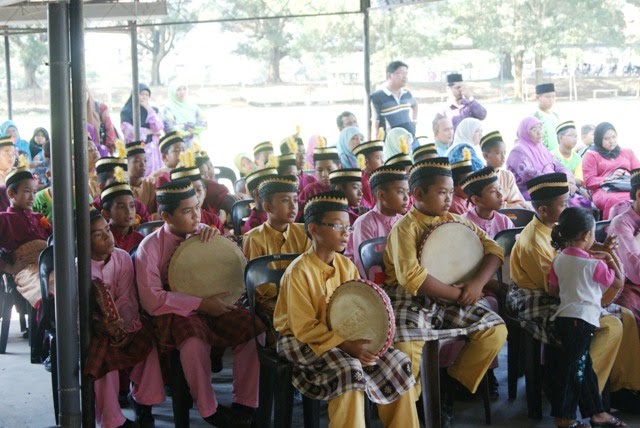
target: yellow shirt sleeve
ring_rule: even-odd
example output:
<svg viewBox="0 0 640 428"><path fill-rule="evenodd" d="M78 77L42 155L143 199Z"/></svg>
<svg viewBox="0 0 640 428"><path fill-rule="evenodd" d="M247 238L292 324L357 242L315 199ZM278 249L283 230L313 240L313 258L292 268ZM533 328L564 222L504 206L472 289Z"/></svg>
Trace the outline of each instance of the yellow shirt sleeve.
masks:
<svg viewBox="0 0 640 428"><path fill-rule="evenodd" d="M394 227L388 237L384 256L385 264L393 269L393 272L389 272L389 268L386 269L390 280L401 286L411 294L416 295L420 287L424 282L428 276L428 272L419 262L417 256L416 243L416 238L411 232L409 222L404 222L398 227Z"/></svg>

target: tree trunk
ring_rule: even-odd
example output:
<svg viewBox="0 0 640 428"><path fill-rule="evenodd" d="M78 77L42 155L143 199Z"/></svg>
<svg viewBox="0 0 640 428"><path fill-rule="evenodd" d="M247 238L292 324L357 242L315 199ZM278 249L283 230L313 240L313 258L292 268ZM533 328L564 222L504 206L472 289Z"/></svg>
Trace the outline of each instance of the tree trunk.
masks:
<svg viewBox="0 0 640 428"><path fill-rule="evenodd" d="M535 70L535 78L536 84L544 83L543 82L543 63L544 57L541 53L536 52L534 56Z"/></svg>
<svg viewBox="0 0 640 428"><path fill-rule="evenodd" d="M157 55L153 55L152 59L151 70L151 85L154 86L158 86L162 85L162 83L160 73L161 57L160 59Z"/></svg>
<svg viewBox="0 0 640 428"><path fill-rule="evenodd" d="M25 88L28 89L33 89L40 88L37 81L37 67L25 67Z"/></svg>
<svg viewBox="0 0 640 428"><path fill-rule="evenodd" d="M282 82L280 74L280 63L283 56L279 48L274 46L271 51L270 63L269 68L269 83L280 83Z"/></svg>
<svg viewBox="0 0 640 428"><path fill-rule="evenodd" d="M512 56L510 52L504 52L500 54L500 69L498 77L501 80L506 80L510 81L514 80L512 69L513 64L512 61Z"/></svg>
<svg viewBox="0 0 640 428"><path fill-rule="evenodd" d="M524 51L521 51L514 54L513 58L514 64L515 77L514 88L514 99L519 99L524 101L524 93L523 86L524 88L523 69L524 55Z"/></svg>

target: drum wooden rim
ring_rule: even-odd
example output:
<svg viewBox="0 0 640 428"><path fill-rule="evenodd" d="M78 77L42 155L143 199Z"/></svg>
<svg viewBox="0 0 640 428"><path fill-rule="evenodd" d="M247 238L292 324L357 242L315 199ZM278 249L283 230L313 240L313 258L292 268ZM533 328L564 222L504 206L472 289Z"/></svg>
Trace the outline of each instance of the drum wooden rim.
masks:
<svg viewBox="0 0 640 428"><path fill-rule="evenodd" d="M381 332L375 331L376 338L365 337L370 339L371 343L368 349L378 357L385 353L392 344L395 336L395 319L393 309L389 298L385 291L381 289L378 285L370 281L362 279L355 279L344 282L336 289L330 299L327 309L327 323L330 330L335 330L347 340L352 340L363 339L364 337L350 337L349 332L341 329L342 325L332 325L332 317L336 322L336 317L341 321L354 315L360 312L353 312L357 306L349 304L341 305L350 307L351 315L346 315L344 310L341 314L336 312L342 308L340 303L341 299L348 303L348 299L354 300L353 292L348 298L350 289L354 286L368 286L366 293L373 298L368 302L381 309L383 308L384 313L376 316L382 316L382 320L375 318L378 322L382 321L385 327L384 336Z"/></svg>

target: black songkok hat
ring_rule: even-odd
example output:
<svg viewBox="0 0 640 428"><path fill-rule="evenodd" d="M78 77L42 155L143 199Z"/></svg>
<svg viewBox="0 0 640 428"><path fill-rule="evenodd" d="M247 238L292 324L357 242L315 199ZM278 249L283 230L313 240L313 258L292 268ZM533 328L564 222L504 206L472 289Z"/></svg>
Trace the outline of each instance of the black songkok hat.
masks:
<svg viewBox="0 0 640 428"><path fill-rule="evenodd" d="M140 154L145 154L145 150L144 149L145 143L141 141L135 141L128 143L125 145L127 158L132 157L135 155Z"/></svg>
<svg viewBox="0 0 640 428"><path fill-rule="evenodd" d="M410 154L406 153L400 153L391 157L385 161L384 166L391 166L405 168L413 165L412 159Z"/></svg>
<svg viewBox="0 0 640 428"><path fill-rule="evenodd" d="M289 153L287 154L283 154L279 156L278 155L277 161L278 159L278 167L282 167L291 166L297 165L296 161L297 155L294 153Z"/></svg>
<svg viewBox="0 0 640 428"><path fill-rule="evenodd" d="M397 181L409 180L406 173L404 168L399 167L395 166L382 166L372 171L369 181L371 189L373 189L382 184Z"/></svg>
<svg viewBox="0 0 640 428"><path fill-rule="evenodd" d="M470 154L470 150L465 148L463 151L463 159L457 162L451 163L451 167L452 175L454 179L454 182L457 181L457 177L459 177L463 174L473 172L473 163ZM469 152L469 155L466 153Z"/></svg>
<svg viewBox="0 0 640 428"><path fill-rule="evenodd" d="M556 129L556 134L558 134L568 129L574 128L575 130L576 128L576 126L574 122L572 121L565 121L557 126Z"/></svg>
<svg viewBox="0 0 640 428"><path fill-rule="evenodd" d="M359 169L341 169L330 172L329 176L331 185L348 183L349 182L362 182L362 171Z"/></svg>
<svg viewBox="0 0 640 428"><path fill-rule="evenodd" d="M499 131L496 130L486 134L481 138L480 145L481 149L485 144L496 142L504 142L504 141Z"/></svg>
<svg viewBox="0 0 640 428"><path fill-rule="evenodd" d="M258 187L259 196L262 199L271 194L278 193L297 193L298 189L298 181L297 177L291 175L281 176L276 174L267 176L263 179L261 181Z"/></svg>
<svg viewBox="0 0 640 428"><path fill-rule="evenodd" d="M208 162L210 159L206 151L202 150L198 152L197 151L195 158L195 165L199 167Z"/></svg>
<svg viewBox="0 0 640 428"><path fill-rule="evenodd" d="M314 151L313 158L314 162L326 160L330 160L339 163L339 157L337 147L334 146L330 147L319 147L315 146Z"/></svg>
<svg viewBox="0 0 640 428"><path fill-rule="evenodd" d="M555 87L553 83L542 83L544 84L539 84L535 86L536 95L539 95L551 92L555 92Z"/></svg>
<svg viewBox="0 0 640 428"><path fill-rule="evenodd" d="M438 157L436 158L426 159L415 164L413 166L410 172L409 178L410 186L412 186L416 183L425 178L437 175L452 177L451 168L448 157Z"/></svg>
<svg viewBox="0 0 640 428"><path fill-rule="evenodd" d="M380 140L371 140L373 141L368 141L361 144L357 146L353 149L353 153L356 157L361 154L366 156L367 155L376 152L383 151L384 147L384 141Z"/></svg>
<svg viewBox="0 0 640 428"><path fill-rule="evenodd" d="M33 179L33 176L28 166L21 166L23 167L18 167L11 170L7 175L5 180L5 184L7 188L12 185L26 179Z"/></svg>
<svg viewBox="0 0 640 428"><path fill-rule="evenodd" d="M7 136L3 136L5 137L0 138L0 148L8 146L13 146L15 147L12 137Z"/></svg>
<svg viewBox="0 0 640 428"><path fill-rule="evenodd" d="M191 182L196 181L202 179L200 170L198 166L185 166L176 168L171 171L170 176L171 180L177 180L183 178L188 178Z"/></svg>
<svg viewBox="0 0 640 428"><path fill-rule="evenodd" d="M304 218L306 223L310 220L311 216L321 213L332 211L341 211L348 212L349 208L348 205L348 201L345 194L340 191L331 191L318 194L313 196L308 199L304 207Z"/></svg>
<svg viewBox="0 0 640 428"><path fill-rule="evenodd" d="M96 165L96 173L99 174L107 172L114 172L115 168L119 167L126 171L128 166L127 161L125 158L106 156L108 157L103 157L97 160Z"/></svg>
<svg viewBox="0 0 640 428"><path fill-rule="evenodd" d="M435 143L430 143L423 145L416 148L413 152L413 158L414 160L420 158L421 156L436 155L436 157L438 153L437 151L437 147Z"/></svg>
<svg viewBox="0 0 640 428"><path fill-rule="evenodd" d="M159 148L162 153L167 153L171 145L178 143L185 142L178 131L173 131L169 133L162 137L159 143Z"/></svg>
<svg viewBox="0 0 640 428"><path fill-rule="evenodd" d="M256 144L253 149L254 157L257 157L257 155L263 152L272 152L274 151L273 144L269 141L266 141Z"/></svg>
<svg viewBox="0 0 640 428"><path fill-rule="evenodd" d="M132 191L128 183L124 183L115 181L108 185L102 190L100 198L102 206L104 206L106 202L115 198L122 195L130 195L133 197Z"/></svg>
<svg viewBox="0 0 640 428"><path fill-rule="evenodd" d="M527 189L532 200L537 201L545 201L560 196L569 192L569 184L566 173L552 173L538 176L526 182Z"/></svg>
<svg viewBox="0 0 640 428"><path fill-rule="evenodd" d="M486 186L498 181L498 176L493 167L488 166L474 172L459 183L466 196L479 195Z"/></svg>
<svg viewBox="0 0 640 428"><path fill-rule="evenodd" d="M457 73L454 73L447 75L447 82L449 86L453 86L455 83L464 81L463 80L462 75Z"/></svg>
<svg viewBox="0 0 640 428"><path fill-rule="evenodd" d="M253 193L254 190L258 188L259 184L266 178L270 176L276 175L278 174L276 169L272 167L269 167L257 170L248 175L245 180L246 186L249 192Z"/></svg>
<svg viewBox="0 0 640 428"><path fill-rule="evenodd" d="M187 178L182 178L170 181L156 188L156 200L159 205L167 205L173 203L178 203L183 200L187 199L196 195L196 193L191 181Z"/></svg>
<svg viewBox="0 0 640 428"><path fill-rule="evenodd" d="M630 170L630 174L631 178L630 179L632 188L639 188L640 186L640 168L636 169Z"/></svg>

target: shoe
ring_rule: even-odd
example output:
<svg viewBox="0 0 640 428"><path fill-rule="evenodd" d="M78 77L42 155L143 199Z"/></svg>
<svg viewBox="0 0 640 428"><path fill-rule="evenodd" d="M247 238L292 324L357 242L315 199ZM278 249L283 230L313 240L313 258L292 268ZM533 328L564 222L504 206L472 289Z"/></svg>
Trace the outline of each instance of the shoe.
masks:
<svg viewBox="0 0 640 428"><path fill-rule="evenodd" d="M213 426L224 428L250 428L251 424L251 418L238 411L235 411L228 407L220 405L219 404L216 413L204 418L205 422Z"/></svg>
<svg viewBox="0 0 640 428"><path fill-rule="evenodd" d="M52 368L51 367L51 359L50 354L43 362L44 369L48 372L51 372Z"/></svg>
<svg viewBox="0 0 640 428"><path fill-rule="evenodd" d="M232 410L245 415L251 418L251 422L250 424L251 428L254 428L256 425L256 419L257 409L252 407L233 402L231 406Z"/></svg>
<svg viewBox="0 0 640 428"><path fill-rule="evenodd" d="M152 414L152 406L139 404L134 399L131 392L127 396L128 401L132 406L135 412L136 416L136 424L141 428L155 428L155 421Z"/></svg>
<svg viewBox="0 0 640 428"><path fill-rule="evenodd" d="M499 397L499 390L498 392L499 385L498 381L494 373L494 369L489 369L487 374L488 378L489 386L489 394L491 399L496 401Z"/></svg>
<svg viewBox="0 0 640 428"><path fill-rule="evenodd" d="M139 426L136 422L132 421L129 419L125 419L125 422L119 427L117 428L138 428Z"/></svg>
<svg viewBox="0 0 640 428"><path fill-rule="evenodd" d="M616 417L611 417L610 419L604 422L595 422L591 420L590 423L591 427L595 428L606 427L622 427L626 426L623 421Z"/></svg>

